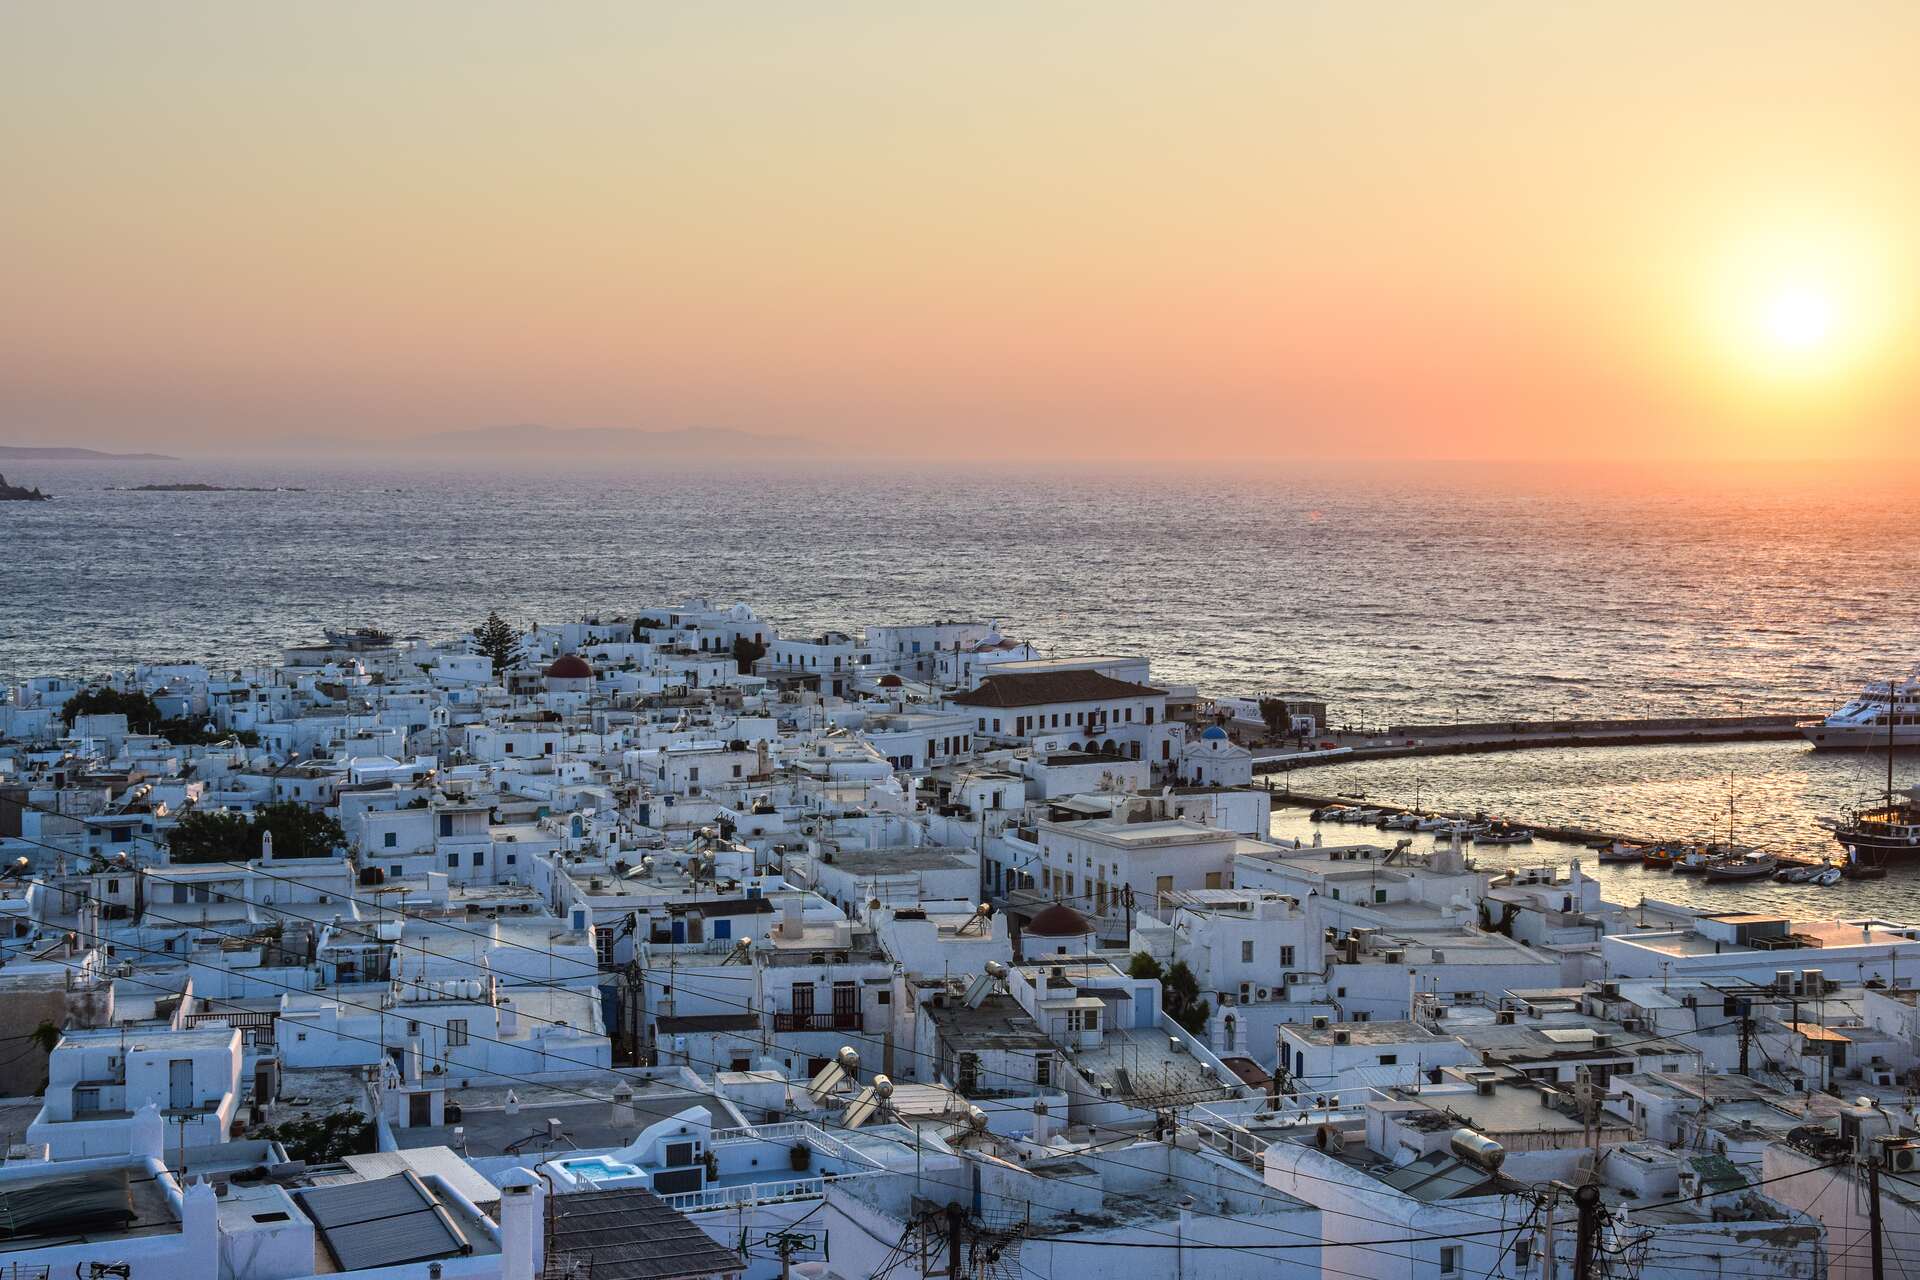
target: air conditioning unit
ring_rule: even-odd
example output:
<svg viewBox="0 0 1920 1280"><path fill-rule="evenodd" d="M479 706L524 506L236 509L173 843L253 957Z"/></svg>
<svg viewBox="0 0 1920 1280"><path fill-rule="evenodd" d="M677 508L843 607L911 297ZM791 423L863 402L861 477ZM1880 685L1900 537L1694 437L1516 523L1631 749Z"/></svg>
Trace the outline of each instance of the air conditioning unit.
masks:
<svg viewBox="0 0 1920 1280"><path fill-rule="evenodd" d="M1898 1173L1909 1173L1920 1169L1920 1146L1910 1143L1888 1147L1886 1154L1886 1162L1889 1169Z"/></svg>
<svg viewBox="0 0 1920 1280"><path fill-rule="evenodd" d="M1514 1025L1516 1021L1516 1012L1511 1009L1501 1009L1496 1012L1496 1025Z"/></svg>
<svg viewBox="0 0 1920 1280"><path fill-rule="evenodd" d="M1344 1028L1333 1031L1333 1040L1334 1044L1343 1046L1351 1043L1351 1032Z"/></svg>
<svg viewBox="0 0 1920 1280"><path fill-rule="evenodd" d="M1608 980L1600 983L1600 993L1603 998L1610 999L1618 998L1620 991L1619 982Z"/></svg>
<svg viewBox="0 0 1920 1280"><path fill-rule="evenodd" d="M1447 1016L1447 1012L1448 1006L1436 1004L1432 1009L1432 1017L1436 1020L1444 1020Z"/></svg>
<svg viewBox="0 0 1920 1280"><path fill-rule="evenodd" d="M1258 999L1265 1002L1271 998L1271 989L1266 987L1259 987L1257 993Z"/></svg>
<svg viewBox="0 0 1920 1280"><path fill-rule="evenodd" d="M1596 1050L1611 1049L1613 1039L1612 1035L1608 1033L1595 1033L1592 1038L1592 1047Z"/></svg>
<svg viewBox="0 0 1920 1280"><path fill-rule="evenodd" d="M1313 1030L1319 1031L1326 1030L1330 1024L1330 1018L1326 1015L1314 1015L1311 1020L1311 1026Z"/></svg>
<svg viewBox="0 0 1920 1280"><path fill-rule="evenodd" d="M1622 1020L1623 1029L1630 1033L1637 1033L1645 1030L1645 1023L1643 1019L1635 1017Z"/></svg>

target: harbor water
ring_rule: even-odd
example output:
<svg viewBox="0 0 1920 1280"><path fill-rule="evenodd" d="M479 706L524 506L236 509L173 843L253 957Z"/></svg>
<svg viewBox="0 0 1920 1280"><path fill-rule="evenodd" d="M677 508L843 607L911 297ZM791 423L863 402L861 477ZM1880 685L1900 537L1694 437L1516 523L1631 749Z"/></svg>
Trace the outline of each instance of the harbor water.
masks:
<svg viewBox="0 0 1920 1280"><path fill-rule="evenodd" d="M1862 799L1877 799L1885 784L1885 759L1869 753L1817 753L1794 741L1702 745L1539 749L1488 754L1366 761L1304 769L1271 778L1274 786L1312 794L1361 797L1389 805L1490 814L1517 822L1597 830L1635 838L1725 840L1731 795L1734 840L1771 852L1801 858L1840 857L1842 848L1816 821ZM1541 838L1532 844L1475 848L1475 863L1489 869L1582 859L1583 870L1602 881L1607 899L1632 906L1645 896L1711 910L1776 910L1807 916L1875 914L1920 921L1920 863L1908 869L1893 864L1886 880L1821 887L1765 881L1715 884L1633 864L1600 865L1591 849ZM1432 836L1335 823L1313 823L1304 808L1275 809L1271 831L1282 839L1367 842L1389 845L1410 836L1416 849L1431 848ZM1920 785L1920 755L1904 752L1896 758L1896 785Z"/></svg>

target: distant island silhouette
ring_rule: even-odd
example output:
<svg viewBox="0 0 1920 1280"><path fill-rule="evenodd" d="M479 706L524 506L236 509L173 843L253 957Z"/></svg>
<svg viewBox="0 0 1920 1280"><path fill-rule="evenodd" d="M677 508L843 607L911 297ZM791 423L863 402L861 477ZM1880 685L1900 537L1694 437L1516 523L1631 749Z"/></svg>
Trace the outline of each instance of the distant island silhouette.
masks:
<svg viewBox="0 0 1920 1280"><path fill-rule="evenodd" d="M36 487L32 489L11 485L7 482L4 474L0 474L0 501L47 501L49 496Z"/></svg>
<svg viewBox="0 0 1920 1280"><path fill-rule="evenodd" d="M78 447L51 447L0 445L0 460L10 459L36 461L179 461L176 456L158 453L143 452L135 453L116 453Z"/></svg>
<svg viewBox="0 0 1920 1280"><path fill-rule="evenodd" d="M239 492L257 493L274 492L306 492L305 488L285 486L229 486L198 482L182 482L178 483L153 483L130 486L108 486L106 491L137 492L189 493Z"/></svg>

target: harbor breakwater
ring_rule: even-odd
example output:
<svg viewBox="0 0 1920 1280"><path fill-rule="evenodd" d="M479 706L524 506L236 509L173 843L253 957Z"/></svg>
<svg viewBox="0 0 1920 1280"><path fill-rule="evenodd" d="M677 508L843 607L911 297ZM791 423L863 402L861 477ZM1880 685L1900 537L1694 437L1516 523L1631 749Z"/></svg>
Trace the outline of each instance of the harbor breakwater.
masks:
<svg viewBox="0 0 1920 1280"><path fill-rule="evenodd" d="M1299 747L1255 751L1254 771L1264 773L1365 759L1499 752L1552 747L1606 747L1791 740L1798 738L1804 715L1780 713L1757 715L1520 721L1390 726L1376 732L1330 731Z"/></svg>

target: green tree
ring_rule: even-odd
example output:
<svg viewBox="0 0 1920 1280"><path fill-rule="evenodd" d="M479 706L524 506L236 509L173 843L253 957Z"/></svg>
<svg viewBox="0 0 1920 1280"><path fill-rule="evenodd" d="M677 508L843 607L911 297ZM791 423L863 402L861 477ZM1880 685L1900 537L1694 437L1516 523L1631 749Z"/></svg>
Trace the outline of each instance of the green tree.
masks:
<svg viewBox="0 0 1920 1280"><path fill-rule="evenodd" d="M27 1036L32 1045L49 1055L59 1043L63 1035L62 1031L50 1021L44 1020Z"/></svg>
<svg viewBox="0 0 1920 1280"><path fill-rule="evenodd" d="M1132 953L1127 971L1129 977L1136 979L1145 979L1160 980L1163 976L1163 971L1159 962L1146 951Z"/></svg>
<svg viewBox="0 0 1920 1280"><path fill-rule="evenodd" d="M1166 972L1162 980L1163 1004L1169 1016L1190 1033L1198 1034L1203 1031L1210 1013L1210 1003L1200 998L1197 979L1184 962L1176 962Z"/></svg>
<svg viewBox="0 0 1920 1280"><path fill-rule="evenodd" d="M662 620L650 617L642 617L635 620L632 627L631 637L634 642L639 643L646 642L646 635L652 631L664 629L666 624Z"/></svg>
<svg viewBox="0 0 1920 1280"><path fill-rule="evenodd" d="M732 645L732 655L741 674L750 674L755 663L766 655L767 647L764 643L742 636L736 636Z"/></svg>
<svg viewBox="0 0 1920 1280"><path fill-rule="evenodd" d="M501 618L497 611L491 611L484 623L473 630L477 651L491 660L494 676L499 677L522 658L518 635L511 626Z"/></svg>
<svg viewBox="0 0 1920 1280"><path fill-rule="evenodd" d="M62 720L70 727L78 716L94 714L125 714L131 729L137 732L152 732L164 719L153 699L145 692L124 692L104 687L95 687L83 691L68 699L61 709Z"/></svg>
<svg viewBox="0 0 1920 1280"><path fill-rule="evenodd" d="M321 1117L307 1117L264 1128L257 1136L282 1143L290 1159L319 1164L338 1162L346 1155L371 1153L375 1146L375 1127L372 1121L352 1110L338 1110Z"/></svg>
<svg viewBox="0 0 1920 1280"><path fill-rule="evenodd" d="M261 832L272 832L275 857L311 858L328 857L347 843L344 830L336 818L294 802L279 802L260 807L254 815L255 845Z"/></svg>
<svg viewBox="0 0 1920 1280"><path fill-rule="evenodd" d="M125 692L97 686L77 694L63 705L60 715L69 728L79 716L93 714L124 714L133 732L159 734L175 745L206 745L233 737L250 746L258 745L257 735L250 731L207 730L205 719L192 717L165 718L150 695L142 692Z"/></svg>
<svg viewBox="0 0 1920 1280"><path fill-rule="evenodd" d="M194 810L185 814L167 836L171 861L179 863L244 860L257 856L258 846L251 822L246 815L225 810L211 811Z"/></svg>
<svg viewBox="0 0 1920 1280"><path fill-rule="evenodd" d="M252 817L228 811L193 811L184 816L167 838L172 862L179 863L242 861L260 856L262 834L272 833L275 858L325 858L345 844L345 834L338 820L294 802L278 802L261 807Z"/></svg>

